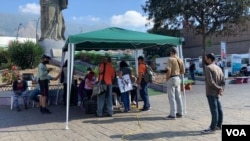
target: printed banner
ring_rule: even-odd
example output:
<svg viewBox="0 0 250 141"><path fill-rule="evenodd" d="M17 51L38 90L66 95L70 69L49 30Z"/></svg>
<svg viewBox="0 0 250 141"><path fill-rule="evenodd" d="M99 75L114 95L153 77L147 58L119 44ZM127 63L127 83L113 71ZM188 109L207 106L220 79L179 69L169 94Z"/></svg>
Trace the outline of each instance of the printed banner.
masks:
<svg viewBox="0 0 250 141"><path fill-rule="evenodd" d="M226 42L223 42L222 40L221 45L221 59L226 59Z"/></svg>

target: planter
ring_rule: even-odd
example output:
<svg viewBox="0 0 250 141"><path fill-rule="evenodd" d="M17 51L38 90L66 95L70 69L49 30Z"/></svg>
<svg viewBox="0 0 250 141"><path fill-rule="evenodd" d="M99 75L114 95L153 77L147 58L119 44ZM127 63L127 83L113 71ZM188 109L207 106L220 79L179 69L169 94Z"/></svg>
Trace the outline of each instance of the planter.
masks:
<svg viewBox="0 0 250 141"><path fill-rule="evenodd" d="M192 90L192 84L190 83L186 84L184 84L185 91L186 90ZM183 91L183 87L181 85L181 91Z"/></svg>

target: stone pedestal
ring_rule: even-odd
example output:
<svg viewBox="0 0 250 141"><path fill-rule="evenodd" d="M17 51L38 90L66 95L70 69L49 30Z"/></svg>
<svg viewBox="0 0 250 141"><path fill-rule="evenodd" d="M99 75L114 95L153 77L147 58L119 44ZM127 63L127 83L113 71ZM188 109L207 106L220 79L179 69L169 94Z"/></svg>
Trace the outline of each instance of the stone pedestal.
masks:
<svg viewBox="0 0 250 141"><path fill-rule="evenodd" d="M50 39L45 39L43 40L38 42L38 44L42 46L42 48L43 46L45 50L45 54L49 55L50 56L52 57L50 58L61 58L62 56L62 48L64 47L65 43L65 41L63 40L57 40L59 41Z"/></svg>

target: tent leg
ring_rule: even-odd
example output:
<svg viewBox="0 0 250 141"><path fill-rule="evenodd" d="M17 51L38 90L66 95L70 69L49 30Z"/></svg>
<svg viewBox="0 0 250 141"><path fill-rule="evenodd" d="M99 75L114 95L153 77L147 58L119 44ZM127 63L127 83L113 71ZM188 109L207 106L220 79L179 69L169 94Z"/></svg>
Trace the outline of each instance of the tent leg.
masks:
<svg viewBox="0 0 250 141"><path fill-rule="evenodd" d="M187 113L186 108L186 95L184 85L184 74L182 74L181 77L181 85L182 83L181 87L183 87L183 113L186 114ZM182 50L182 45L180 45L176 48L178 48L178 53L179 57L183 60L184 63L184 60Z"/></svg>

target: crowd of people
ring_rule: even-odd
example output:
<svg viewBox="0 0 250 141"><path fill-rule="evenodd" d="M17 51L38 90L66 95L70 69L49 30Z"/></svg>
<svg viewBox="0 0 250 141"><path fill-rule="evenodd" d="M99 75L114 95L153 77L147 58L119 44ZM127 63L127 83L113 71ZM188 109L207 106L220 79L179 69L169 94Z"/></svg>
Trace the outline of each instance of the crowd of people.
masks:
<svg viewBox="0 0 250 141"><path fill-rule="evenodd" d="M110 57L105 57L99 65L99 70L97 75L91 68L88 68L85 77L80 79L81 81L77 90L72 92L78 94L77 101L82 103L83 99L88 100L92 99L94 95L96 97L97 107L95 114L97 117L110 116L114 115L113 98L113 93L120 93L122 103L124 108L123 112L129 112L131 109L130 104L136 104L137 94L137 90L138 90L143 103L141 111L149 111L151 106L148 91L148 83L144 78L147 66L143 56L138 56L138 67L137 78L132 72L128 64L123 59L120 63L118 68L116 68L112 65L112 61ZM223 71L220 66L216 64L214 54L207 54L205 57L205 62L206 66L205 69L206 95L211 113L211 122L209 128L201 132L204 133L212 133L221 128L223 121L223 113L221 104L218 97L223 95L225 83ZM167 63L166 70L167 93L170 107L169 111L169 115L164 118L167 119L174 120L177 118L182 118L184 114L183 108L182 97L180 89L181 81L180 76L184 74L185 70L183 61L178 57L176 48L171 48L170 52L170 56ZM36 88L29 95L31 99L39 103L41 113L46 114L51 114L51 111L47 107L47 101L49 94L49 81L54 80L63 79L60 81L64 86L63 101L65 105L67 101L66 93L67 89L67 61L65 61L63 68L55 78L48 74L52 70L45 65L49 63L50 57L45 55L42 57L42 61L38 66L38 73L34 80L37 84ZM18 102L18 97L22 96L24 100L24 105L26 109L28 108L27 97L27 82L22 79L22 75L19 73L17 80L14 81L13 85L14 105L17 111L21 111ZM128 75L131 81L130 83L133 84L133 88L129 90L121 92L117 86L117 79L123 79L124 75ZM93 89L98 82L105 84L105 92L102 94L93 95ZM195 80L192 72L196 69L191 60L189 70L191 74L191 78ZM72 77L72 88L76 85ZM131 98L128 96L131 95Z"/></svg>

